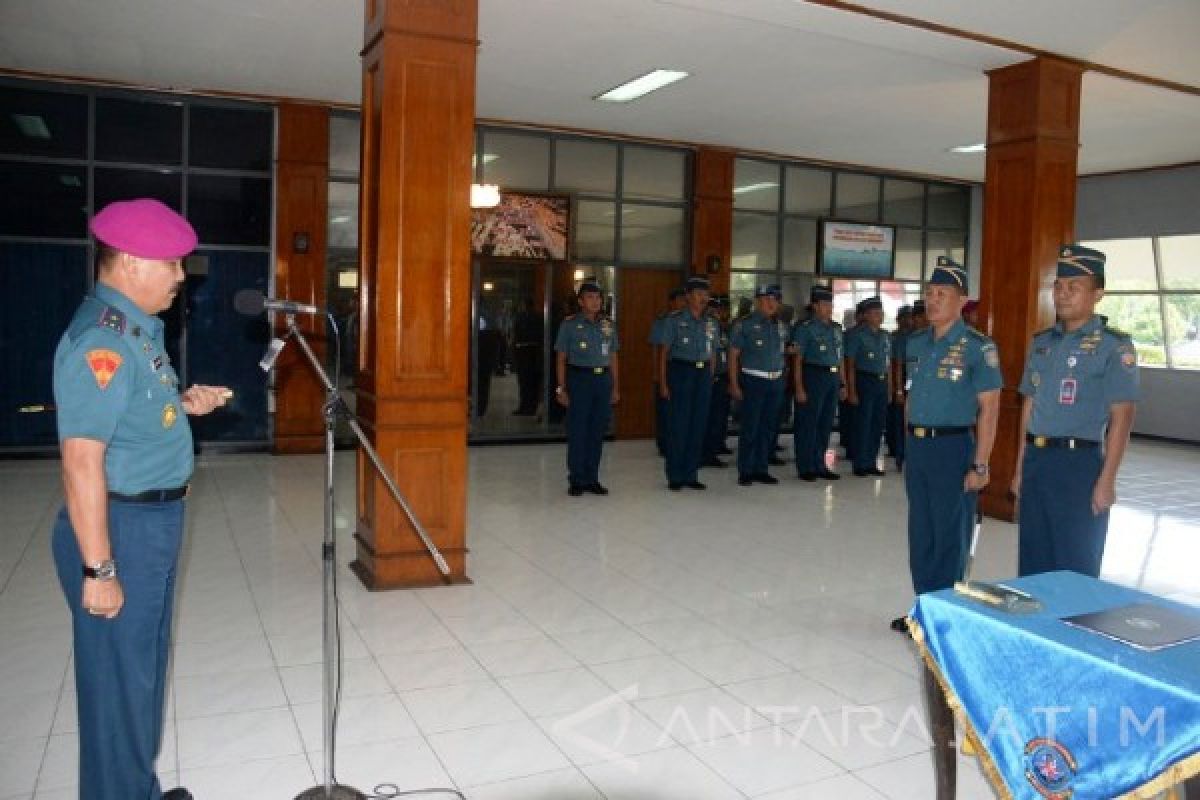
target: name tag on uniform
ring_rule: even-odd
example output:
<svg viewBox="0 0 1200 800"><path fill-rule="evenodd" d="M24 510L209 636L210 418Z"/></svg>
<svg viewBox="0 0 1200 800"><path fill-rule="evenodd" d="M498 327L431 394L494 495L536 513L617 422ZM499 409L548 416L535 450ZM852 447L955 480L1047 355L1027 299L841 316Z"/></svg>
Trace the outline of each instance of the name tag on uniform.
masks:
<svg viewBox="0 0 1200 800"><path fill-rule="evenodd" d="M1077 391L1077 382L1075 378L1065 378L1060 382L1059 403L1063 405L1072 405L1075 403Z"/></svg>
<svg viewBox="0 0 1200 800"><path fill-rule="evenodd" d="M609 355L609 344L605 342L601 344L601 353L604 357Z"/></svg>

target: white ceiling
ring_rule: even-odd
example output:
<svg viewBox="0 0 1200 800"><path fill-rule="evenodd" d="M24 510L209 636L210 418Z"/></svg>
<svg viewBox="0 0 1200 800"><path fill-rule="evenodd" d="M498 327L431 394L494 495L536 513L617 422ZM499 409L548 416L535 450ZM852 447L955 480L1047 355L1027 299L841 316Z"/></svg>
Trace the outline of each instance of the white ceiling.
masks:
<svg viewBox="0 0 1200 800"><path fill-rule="evenodd" d="M481 0L478 116L686 141L973 180L983 178L983 157L949 154L952 145L982 141L986 124L987 69L1023 61L1028 55L796 0ZM361 0L0 0L0 67L85 76L163 87L224 90L352 103L358 102L362 15ZM1184 84L1200 87L1200 0L868 0L865 5ZM1087 173L1200 160L1200 97L1089 73L1084 82L1080 169ZM691 78L626 106L596 103L590 97L656 66L689 70Z"/></svg>

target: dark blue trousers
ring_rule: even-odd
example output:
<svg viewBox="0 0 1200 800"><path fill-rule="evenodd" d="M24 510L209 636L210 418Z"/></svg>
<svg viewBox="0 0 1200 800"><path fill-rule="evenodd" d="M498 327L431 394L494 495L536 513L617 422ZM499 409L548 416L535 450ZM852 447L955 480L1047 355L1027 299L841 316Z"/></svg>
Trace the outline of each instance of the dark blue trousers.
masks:
<svg viewBox="0 0 1200 800"><path fill-rule="evenodd" d="M566 417L567 437L567 460L569 485L586 487L599 482L598 472L602 454L603 441L611 419L612 376L607 370L598 375L590 369L568 367L566 375L567 390L569 398Z"/></svg>
<svg viewBox="0 0 1200 800"><path fill-rule="evenodd" d="M718 456L725 445L728 428L731 400L728 390L728 376L723 373L715 376L711 391L706 434L701 456L702 463Z"/></svg>
<svg viewBox="0 0 1200 800"><path fill-rule="evenodd" d="M79 733L79 783L81 800L159 800L162 792L154 769L162 734L176 569L183 531L184 503L180 500L166 503L109 503L109 537L125 598L123 608L114 620L94 616L82 608L82 562L77 541L65 508L60 511L53 531L52 548L59 579L72 616Z"/></svg>
<svg viewBox="0 0 1200 800"><path fill-rule="evenodd" d="M739 476L751 476L766 473L768 469L768 460L774 445L779 415L778 411L783 395L783 379L770 379L749 375L743 372L740 376L739 385L743 393L737 460Z"/></svg>
<svg viewBox="0 0 1200 800"><path fill-rule="evenodd" d="M888 402L885 429L885 440L888 450L888 454L896 460L897 465L902 465L904 460L904 445L905 441L904 418L904 403Z"/></svg>
<svg viewBox="0 0 1200 800"><path fill-rule="evenodd" d="M805 365L802 371L802 379L808 402L795 404L794 433L794 445L798 475L821 473L826 469L825 457L832 429L835 410L837 406L840 381L839 375L828 368Z"/></svg>
<svg viewBox="0 0 1200 800"><path fill-rule="evenodd" d="M963 576L977 499L977 493L964 491L963 482L974 455L974 438L968 434L929 438L908 437L906 444L907 459L904 473L909 505L908 526L910 568L914 590L918 594L952 587Z"/></svg>
<svg viewBox="0 0 1200 800"><path fill-rule="evenodd" d="M856 445L855 426L855 415L857 408L849 403L844 401L839 403L838 414L838 421L839 441L844 450L845 459L853 463L854 459L854 450Z"/></svg>
<svg viewBox="0 0 1200 800"><path fill-rule="evenodd" d="M1091 509L1091 496L1103 465L1101 449L1071 449L1037 448L1027 444L1022 465L1022 478L1019 502L1019 572L1021 576L1056 570L1070 570L1097 578L1100 572L1107 533L1109 512L1094 516Z"/></svg>
<svg viewBox="0 0 1200 800"><path fill-rule="evenodd" d="M655 381L652 387L654 393L655 409L655 437L658 455L665 457L667 451L668 429L668 401L662 398L659 389L659 383Z"/></svg>
<svg viewBox="0 0 1200 800"><path fill-rule="evenodd" d="M876 467L884 425L887 403L887 381L874 374L859 371L856 376L856 384L859 403L854 413L854 423L855 437L853 467L856 470L872 469Z"/></svg>
<svg viewBox="0 0 1200 800"><path fill-rule="evenodd" d="M698 472L702 447L707 428L711 396L712 370L707 361L701 369L695 366L696 362L685 362L673 360L667 364L668 388L670 393L668 417L668 437L665 470L668 483L685 483L698 481Z"/></svg>

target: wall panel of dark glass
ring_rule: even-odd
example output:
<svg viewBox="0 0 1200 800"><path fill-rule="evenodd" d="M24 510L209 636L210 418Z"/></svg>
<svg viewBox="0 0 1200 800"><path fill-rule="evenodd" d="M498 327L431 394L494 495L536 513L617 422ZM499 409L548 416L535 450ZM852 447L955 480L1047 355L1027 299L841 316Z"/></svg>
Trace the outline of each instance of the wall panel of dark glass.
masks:
<svg viewBox="0 0 1200 800"><path fill-rule="evenodd" d="M87 236L87 174L86 167L0 161L0 235L51 238L83 238Z"/></svg>
<svg viewBox="0 0 1200 800"><path fill-rule="evenodd" d="M203 244L268 246L270 242L271 201L271 179L245 177L193 174L188 179L188 217Z"/></svg>
<svg viewBox="0 0 1200 800"><path fill-rule="evenodd" d="M99 210L111 202L144 197L153 198L182 213L182 175L178 173L166 173L155 170L141 170L97 167L95 171L94 207Z"/></svg>
<svg viewBox="0 0 1200 800"><path fill-rule="evenodd" d="M581 192L591 194L616 195L617 146L612 142L566 139L555 142L555 190Z"/></svg>
<svg viewBox="0 0 1200 800"><path fill-rule="evenodd" d="M87 95L0 87L0 153L61 158L86 158L88 122Z"/></svg>
<svg viewBox="0 0 1200 800"><path fill-rule="evenodd" d="M948 228L966 231L969 225L970 191L967 187L935 184L930 184L928 195L928 215L927 226L935 228Z"/></svg>
<svg viewBox="0 0 1200 800"><path fill-rule="evenodd" d="M11 446L53 446L57 440L55 413L51 411L20 411L24 407L53 405L52 368L56 347L87 288L88 275L87 248L81 245L0 242L0 296L5 300L0 318L0 385L0 444Z"/></svg>
<svg viewBox="0 0 1200 800"><path fill-rule="evenodd" d="M97 97L96 105L95 159L102 161L172 165L181 165L183 152L183 106L181 102L103 97Z"/></svg>
<svg viewBox="0 0 1200 800"><path fill-rule="evenodd" d="M836 207L835 216L842 219L869 222L879 221L879 192L880 180L879 176L850 173L838 173L836 181Z"/></svg>
<svg viewBox="0 0 1200 800"><path fill-rule="evenodd" d="M252 171L265 171L270 169L272 156L273 114L269 111L195 105L190 108L188 159L189 166Z"/></svg>

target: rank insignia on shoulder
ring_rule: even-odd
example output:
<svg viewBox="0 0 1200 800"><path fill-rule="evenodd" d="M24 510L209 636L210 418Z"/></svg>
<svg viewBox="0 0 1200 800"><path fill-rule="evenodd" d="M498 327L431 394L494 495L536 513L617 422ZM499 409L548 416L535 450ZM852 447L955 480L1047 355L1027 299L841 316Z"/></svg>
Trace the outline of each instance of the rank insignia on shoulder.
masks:
<svg viewBox="0 0 1200 800"><path fill-rule="evenodd" d="M989 345L984 348L983 352L985 363L990 367L995 368L999 367L1000 363L998 355L998 351L994 345Z"/></svg>
<svg viewBox="0 0 1200 800"><path fill-rule="evenodd" d="M95 349L87 352L85 358L99 388L105 390L123 362L121 355L113 350L105 349Z"/></svg>
<svg viewBox="0 0 1200 800"><path fill-rule="evenodd" d="M109 329L119 334L124 334L126 327L126 315L118 309L110 306L105 306L97 323L100 327Z"/></svg>

